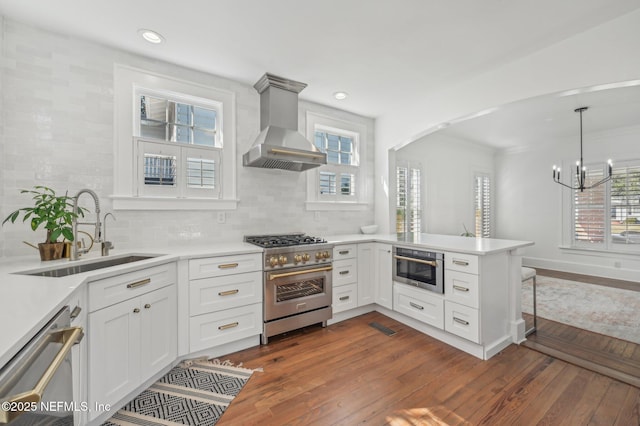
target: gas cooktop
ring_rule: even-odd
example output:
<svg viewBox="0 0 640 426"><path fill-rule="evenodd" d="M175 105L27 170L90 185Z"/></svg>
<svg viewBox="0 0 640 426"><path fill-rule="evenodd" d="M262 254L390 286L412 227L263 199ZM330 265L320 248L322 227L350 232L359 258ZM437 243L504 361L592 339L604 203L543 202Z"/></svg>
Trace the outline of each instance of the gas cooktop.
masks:
<svg viewBox="0 0 640 426"><path fill-rule="evenodd" d="M291 233L293 234L273 235L245 236L244 241L265 248L273 248L297 246L303 245L324 244L328 242L322 238L309 236L302 233Z"/></svg>

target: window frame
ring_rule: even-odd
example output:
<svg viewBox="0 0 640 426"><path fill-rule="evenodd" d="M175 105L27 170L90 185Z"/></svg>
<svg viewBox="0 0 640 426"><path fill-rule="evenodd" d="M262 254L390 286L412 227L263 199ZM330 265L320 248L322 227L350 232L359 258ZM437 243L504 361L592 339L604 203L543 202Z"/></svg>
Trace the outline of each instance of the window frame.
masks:
<svg viewBox="0 0 640 426"><path fill-rule="evenodd" d="M396 214L395 226L396 233L419 233L423 232L423 214L424 210L423 181L422 165L420 163L401 161L396 164L395 171L396 192L395 190L396 204L395 210ZM399 206L400 191L398 189L400 185L399 173L400 169L406 170L405 189L405 206ZM404 223L402 223L403 229L399 228L401 222L398 221L398 209L404 208ZM412 189L416 170L417 172L417 189ZM411 221L410 217L417 217L417 220ZM415 208L416 204L416 194L418 199L417 204L417 209ZM416 229L410 229L414 223Z"/></svg>
<svg viewBox="0 0 640 426"><path fill-rule="evenodd" d="M474 208L473 210L474 214L474 233L476 237L485 238L491 238L494 231L494 225L493 204L494 206L493 195L494 191L492 174L488 172L475 171L474 175L473 186L473 194L474 198L473 202ZM483 179L483 184L481 190L482 192L481 196L483 201L481 203L480 209L478 209L478 179ZM488 198L484 193L484 180L488 180L489 192ZM485 211L485 200L488 200L488 220L483 219ZM485 236L484 229L484 224L488 224L488 232ZM478 235L478 227L483 229L482 235ZM481 210L481 218L478 217L478 210ZM482 222L479 225L478 221Z"/></svg>
<svg viewBox="0 0 640 426"><path fill-rule="evenodd" d="M307 194L306 209L310 211L333 210L358 210L363 211L367 209L366 196L366 152L367 130L365 125L349 121L338 119L306 110L306 136L309 141L315 141L315 132L318 130L341 136L346 136L352 139L353 165L329 163L307 171ZM336 195L320 194L320 172L335 173L336 179ZM353 174L355 194L351 195L340 194L340 181L343 174Z"/></svg>
<svg viewBox="0 0 640 426"><path fill-rule="evenodd" d="M568 220L569 226L569 234L566 240L569 244L565 248L577 250L606 252L607 253L617 253L640 254L640 244L630 244L614 243L612 239L612 229L611 216L613 207L612 198L613 193L612 188L613 179L601 185L604 190L604 201L602 209L603 223L603 242L594 242L596 243L576 240L576 217L575 190L568 191L567 199L569 216ZM613 167L613 173L615 177L616 170L622 168L634 167L636 168L640 167L640 159L633 159L617 162ZM599 178L608 174L606 161L598 163L586 164L587 172L595 169L599 169ZM575 176L572 175L570 179L575 180ZM597 176L595 180L599 180Z"/></svg>
<svg viewBox="0 0 640 426"><path fill-rule="evenodd" d="M235 125L236 97L235 93L210 86L116 63L114 73L114 95L115 99L114 124L114 181L113 208L117 210L231 210L237 208L236 185L236 132ZM220 161L218 166L219 186L218 194L204 194L200 191L150 191L158 194L139 194L140 167L138 163L138 140L163 142L159 139L143 138L139 137L140 113L139 97L141 93L151 96L155 95L175 101L183 101L192 105L209 107L213 104L217 106L216 140L219 140L220 148L208 148L219 151ZM184 153L190 149L194 150L206 148L200 145L175 142L166 142L177 146Z"/></svg>

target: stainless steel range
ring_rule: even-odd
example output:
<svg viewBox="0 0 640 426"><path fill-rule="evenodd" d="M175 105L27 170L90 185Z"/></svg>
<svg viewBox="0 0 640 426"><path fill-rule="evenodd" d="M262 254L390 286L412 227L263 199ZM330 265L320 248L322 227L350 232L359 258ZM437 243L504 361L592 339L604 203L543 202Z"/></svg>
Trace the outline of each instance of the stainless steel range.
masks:
<svg viewBox="0 0 640 426"><path fill-rule="evenodd" d="M301 233L278 235L246 236L245 241L264 248L263 263L263 281L264 287L262 344L267 344L269 337L320 322L324 328L332 315L332 253L333 245L320 238L311 237Z"/></svg>

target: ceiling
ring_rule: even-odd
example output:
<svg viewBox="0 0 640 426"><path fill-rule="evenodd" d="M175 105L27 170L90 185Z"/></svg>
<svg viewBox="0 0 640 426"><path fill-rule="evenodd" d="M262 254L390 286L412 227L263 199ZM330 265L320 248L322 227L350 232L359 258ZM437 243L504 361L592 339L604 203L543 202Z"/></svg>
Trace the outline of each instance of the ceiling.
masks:
<svg viewBox="0 0 640 426"><path fill-rule="evenodd" d="M301 93L300 98L339 108L369 117L381 117L387 112L401 110L443 88L527 55L605 22L640 8L639 0L540 0L536 1L512 0L401 0L397 1L379 0L187 0L180 2L161 0L114 0L99 2L83 0L0 0L0 13L12 19L50 30L83 38L143 55L168 61L252 85L266 72L307 83L308 87ZM162 33L167 42L152 46L136 34L142 27ZM350 97L341 101L334 99L332 93L345 90ZM505 135L501 144L508 143Z"/></svg>

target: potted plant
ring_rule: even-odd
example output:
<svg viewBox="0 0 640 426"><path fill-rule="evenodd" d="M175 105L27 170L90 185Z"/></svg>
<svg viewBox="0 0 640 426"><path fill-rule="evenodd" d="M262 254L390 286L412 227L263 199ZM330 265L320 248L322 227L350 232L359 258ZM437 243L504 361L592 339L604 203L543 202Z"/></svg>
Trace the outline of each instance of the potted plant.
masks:
<svg viewBox="0 0 640 426"><path fill-rule="evenodd" d="M73 197L69 197L66 193L62 196L58 196L53 189L43 186L36 186L31 190L24 189L19 192L33 194L34 206L21 208L9 214L4 220L3 225L9 221L14 224L22 212L24 222L29 220L32 230L36 230L43 224L46 231L46 237L44 242L38 244L41 260L61 259L64 243L57 240L61 237L69 241L73 241L72 223L75 217L83 216L83 209L79 207L77 212L73 212Z"/></svg>

